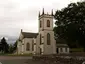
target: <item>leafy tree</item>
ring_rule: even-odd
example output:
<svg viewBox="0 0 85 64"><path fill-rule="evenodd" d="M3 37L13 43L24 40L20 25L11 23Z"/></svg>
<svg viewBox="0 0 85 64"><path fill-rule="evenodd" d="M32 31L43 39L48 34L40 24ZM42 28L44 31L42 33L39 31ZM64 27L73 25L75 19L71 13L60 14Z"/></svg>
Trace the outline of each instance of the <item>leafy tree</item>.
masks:
<svg viewBox="0 0 85 64"><path fill-rule="evenodd" d="M55 34L57 34L57 37L60 39L64 39L70 47L81 47L81 46L85 48L85 2L79 2L75 3L71 3L66 7L60 10L57 10L54 16L55 20L56 20L55 25L56 23L56 27L54 29Z"/></svg>
<svg viewBox="0 0 85 64"><path fill-rule="evenodd" d="M11 43L9 46L9 53L13 53L13 45Z"/></svg>
<svg viewBox="0 0 85 64"><path fill-rule="evenodd" d="M14 46L13 49L14 51L17 50L17 41L16 41L13 46Z"/></svg>
<svg viewBox="0 0 85 64"><path fill-rule="evenodd" d="M5 38L3 37L1 40L1 49L3 53L8 53L9 47L9 45L7 43Z"/></svg>
<svg viewBox="0 0 85 64"><path fill-rule="evenodd" d="M12 46L10 43L9 49L9 53L14 53L17 49L17 40Z"/></svg>

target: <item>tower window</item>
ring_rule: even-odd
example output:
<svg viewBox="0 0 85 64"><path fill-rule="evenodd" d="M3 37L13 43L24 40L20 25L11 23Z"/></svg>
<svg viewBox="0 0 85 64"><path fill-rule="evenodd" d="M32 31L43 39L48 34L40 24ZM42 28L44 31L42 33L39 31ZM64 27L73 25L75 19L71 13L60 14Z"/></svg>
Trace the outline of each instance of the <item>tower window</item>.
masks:
<svg viewBox="0 0 85 64"><path fill-rule="evenodd" d="M40 29L42 26L42 24L40 20Z"/></svg>
<svg viewBox="0 0 85 64"><path fill-rule="evenodd" d="M50 45L50 34L48 32L47 37L47 45Z"/></svg>
<svg viewBox="0 0 85 64"><path fill-rule="evenodd" d="M26 45L26 50L29 51L30 49L30 44L28 42Z"/></svg>
<svg viewBox="0 0 85 64"><path fill-rule="evenodd" d="M47 20L47 27L50 27L50 22L51 21Z"/></svg>

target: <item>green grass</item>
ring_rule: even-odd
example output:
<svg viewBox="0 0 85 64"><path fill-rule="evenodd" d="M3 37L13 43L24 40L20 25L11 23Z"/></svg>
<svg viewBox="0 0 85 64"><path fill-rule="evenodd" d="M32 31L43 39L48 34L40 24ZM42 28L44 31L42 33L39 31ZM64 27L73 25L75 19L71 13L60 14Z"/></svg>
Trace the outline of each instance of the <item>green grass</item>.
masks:
<svg viewBox="0 0 85 64"><path fill-rule="evenodd" d="M71 48L70 51L73 52L83 52L85 50L82 48Z"/></svg>

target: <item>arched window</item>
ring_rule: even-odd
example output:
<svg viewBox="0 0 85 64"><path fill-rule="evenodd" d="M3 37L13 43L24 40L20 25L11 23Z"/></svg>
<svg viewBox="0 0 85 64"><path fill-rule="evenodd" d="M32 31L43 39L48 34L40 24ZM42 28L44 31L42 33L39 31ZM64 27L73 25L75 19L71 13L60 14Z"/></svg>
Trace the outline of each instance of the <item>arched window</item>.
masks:
<svg viewBox="0 0 85 64"><path fill-rule="evenodd" d="M30 44L28 42L26 45L26 50L29 51L30 49Z"/></svg>
<svg viewBox="0 0 85 64"><path fill-rule="evenodd" d="M42 22L40 20L40 29L42 26Z"/></svg>
<svg viewBox="0 0 85 64"><path fill-rule="evenodd" d="M47 37L47 45L50 45L50 34L48 32Z"/></svg>
<svg viewBox="0 0 85 64"><path fill-rule="evenodd" d="M51 21L47 20L47 27L50 27L50 22Z"/></svg>
<svg viewBox="0 0 85 64"><path fill-rule="evenodd" d="M42 41L41 38L42 38L40 33L40 45Z"/></svg>

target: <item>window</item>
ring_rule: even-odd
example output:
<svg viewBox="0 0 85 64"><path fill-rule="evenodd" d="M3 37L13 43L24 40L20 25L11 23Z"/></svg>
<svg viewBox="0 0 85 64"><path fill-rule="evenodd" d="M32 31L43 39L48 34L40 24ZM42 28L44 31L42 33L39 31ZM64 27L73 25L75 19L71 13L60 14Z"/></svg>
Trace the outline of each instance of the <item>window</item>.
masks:
<svg viewBox="0 0 85 64"><path fill-rule="evenodd" d="M34 49L34 40L32 40L32 52Z"/></svg>
<svg viewBox="0 0 85 64"><path fill-rule="evenodd" d="M60 48L60 51L63 52L63 48Z"/></svg>
<svg viewBox="0 0 85 64"><path fill-rule="evenodd" d="M57 53L59 53L58 47L56 50Z"/></svg>
<svg viewBox="0 0 85 64"><path fill-rule="evenodd" d="M47 27L50 27L50 22L51 21L47 20Z"/></svg>
<svg viewBox="0 0 85 64"><path fill-rule="evenodd" d="M67 48L65 48L66 53L67 52Z"/></svg>
<svg viewBox="0 0 85 64"><path fill-rule="evenodd" d="M42 24L40 20L40 29L42 26Z"/></svg>
<svg viewBox="0 0 85 64"><path fill-rule="evenodd" d="M27 43L26 48L27 51L31 50L30 49L30 45L31 44Z"/></svg>
<svg viewBox="0 0 85 64"><path fill-rule="evenodd" d="M42 48L40 48L40 54L44 53L42 52Z"/></svg>
<svg viewBox="0 0 85 64"><path fill-rule="evenodd" d="M40 33L40 43L41 45L42 39L41 38L42 38Z"/></svg>
<svg viewBox="0 0 85 64"><path fill-rule="evenodd" d="M47 45L50 45L50 34L48 32L47 37Z"/></svg>

